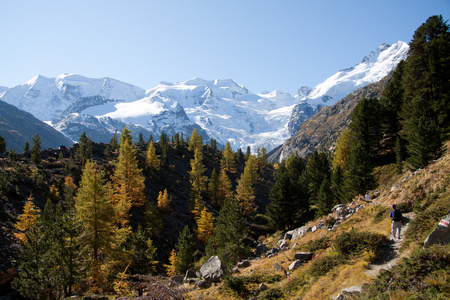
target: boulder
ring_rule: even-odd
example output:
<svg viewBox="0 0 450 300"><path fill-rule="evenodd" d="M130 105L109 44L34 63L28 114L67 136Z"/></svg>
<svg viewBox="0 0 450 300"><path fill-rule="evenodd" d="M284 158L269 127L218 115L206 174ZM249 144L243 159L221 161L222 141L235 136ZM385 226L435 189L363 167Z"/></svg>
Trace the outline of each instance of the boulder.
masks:
<svg viewBox="0 0 450 300"><path fill-rule="evenodd" d="M311 231L311 228L307 226L302 226L302 227L286 232L286 233L284 237L285 240L289 240L287 239L293 240L297 239L299 237L303 237L307 232Z"/></svg>
<svg viewBox="0 0 450 300"><path fill-rule="evenodd" d="M200 269L200 272L204 280L206 280L211 282L215 282L220 281L220 280L224 275L224 273L222 269L222 264L220 260L217 256L211 256L205 264L204 263Z"/></svg>
<svg viewBox="0 0 450 300"><path fill-rule="evenodd" d="M177 275L175 276L174 276L170 278L171 280L172 281L178 283L178 284L182 284L185 277L186 276L181 275Z"/></svg>
<svg viewBox="0 0 450 300"><path fill-rule="evenodd" d="M433 231L426 239L424 243L424 248L427 248L435 244L441 244L446 245L450 243L450 214L443 218Z"/></svg>
<svg viewBox="0 0 450 300"><path fill-rule="evenodd" d="M307 261L312 259L313 255L313 253L309 252L296 252L294 256L296 260Z"/></svg>
<svg viewBox="0 0 450 300"><path fill-rule="evenodd" d="M277 244L280 249L286 248L288 244L288 243L286 239L283 239L279 241L278 240Z"/></svg>
<svg viewBox="0 0 450 300"><path fill-rule="evenodd" d="M337 295L338 296L331 298L334 300L342 300L357 299L360 294L362 290L362 286L353 286L342 290L341 293Z"/></svg>
<svg viewBox="0 0 450 300"><path fill-rule="evenodd" d="M292 272L294 270L298 268L302 265L302 261L301 260L297 260L295 261L290 264L288 269Z"/></svg>
<svg viewBox="0 0 450 300"><path fill-rule="evenodd" d="M211 282L204 280L200 280L195 283L195 288L200 289L205 289L211 287Z"/></svg>
<svg viewBox="0 0 450 300"><path fill-rule="evenodd" d="M191 279L195 279L199 278L199 274L196 271L188 269L186 272L184 279L185 282L186 280L186 282L190 280Z"/></svg>
<svg viewBox="0 0 450 300"><path fill-rule="evenodd" d="M245 268L250 266L251 265L249 261L248 260L244 260L244 261L238 263L237 266L239 268Z"/></svg>

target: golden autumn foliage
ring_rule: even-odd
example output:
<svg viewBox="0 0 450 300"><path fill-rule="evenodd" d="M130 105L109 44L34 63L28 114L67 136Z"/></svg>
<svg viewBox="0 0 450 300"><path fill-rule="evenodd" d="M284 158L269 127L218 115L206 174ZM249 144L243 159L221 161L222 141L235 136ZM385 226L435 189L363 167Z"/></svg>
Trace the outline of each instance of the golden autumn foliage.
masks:
<svg viewBox="0 0 450 300"><path fill-rule="evenodd" d="M30 194L30 196L25 204L23 210L23 214L19 215L18 220L16 224L16 228L19 232L15 233L15 237L24 242L26 241L25 234L36 222L39 215L40 211L34 204L33 202L33 198Z"/></svg>

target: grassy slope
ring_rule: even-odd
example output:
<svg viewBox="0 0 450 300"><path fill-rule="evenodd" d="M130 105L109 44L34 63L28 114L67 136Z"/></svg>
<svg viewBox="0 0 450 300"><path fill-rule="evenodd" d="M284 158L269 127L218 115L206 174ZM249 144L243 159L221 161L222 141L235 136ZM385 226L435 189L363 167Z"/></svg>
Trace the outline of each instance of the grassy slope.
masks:
<svg viewBox="0 0 450 300"><path fill-rule="evenodd" d="M290 249L273 257L254 260L249 268L242 269L231 284L229 280L205 290L192 291L189 296L193 298L210 299L247 299L258 294L270 299L281 297L285 299L329 299L337 295L344 288L366 284L360 297L364 299L405 299L409 297L413 299L431 299L450 296L450 269L449 264L450 246L432 248L426 251L421 250L425 239L439 222L450 210L450 154L448 150L446 156L413 174L409 170L400 175L395 175L393 166L387 166L375 172L380 179L379 196L372 200L374 205L367 205L341 224L337 229L330 231L323 229L308 233L303 237L289 243ZM343 257L339 250L336 238L347 232L369 232L382 235L387 238L390 232L389 205L397 203L404 212L414 212L416 216L409 225L409 230L405 233L400 255L403 259L391 270L382 272L378 277L372 278L365 271L378 254L369 249ZM300 251L312 251L315 255L313 260L305 264L286 277L283 271L274 272L274 263L279 263L286 271L294 258L294 254ZM252 290L257 291L260 283L267 285L270 289L264 292L251 293ZM281 238L281 233L276 237L269 238L264 242L272 245ZM319 219L307 225L317 224Z"/></svg>

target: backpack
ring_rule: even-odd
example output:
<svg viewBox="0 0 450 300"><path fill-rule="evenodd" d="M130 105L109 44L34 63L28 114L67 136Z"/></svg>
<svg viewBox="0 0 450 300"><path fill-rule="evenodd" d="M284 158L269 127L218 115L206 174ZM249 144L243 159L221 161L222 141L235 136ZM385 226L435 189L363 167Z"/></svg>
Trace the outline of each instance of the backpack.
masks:
<svg viewBox="0 0 450 300"><path fill-rule="evenodd" d="M402 213L399 211L401 210L395 209L393 213L393 221L401 221L402 219Z"/></svg>

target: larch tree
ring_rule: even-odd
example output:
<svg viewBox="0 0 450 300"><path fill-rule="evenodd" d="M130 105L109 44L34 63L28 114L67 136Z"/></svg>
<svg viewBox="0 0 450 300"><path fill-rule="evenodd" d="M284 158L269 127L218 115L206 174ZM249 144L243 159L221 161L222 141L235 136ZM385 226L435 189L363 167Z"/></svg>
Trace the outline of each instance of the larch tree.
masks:
<svg viewBox="0 0 450 300"><path fill-rule="evenodd" d="M14 236L23 242L26 242L25 234L36 222L39 216L40 210L34 205L33 201L33 197L30 195L25 204L23 209L23 213L22 214L18 216L18 220L15 226L16 228L19 232L15 233Z"/></svg>
<svg viewBox="0 0 450 300"><path fill-rule="evenodd" d="M155 146L153 142L149 142L148 145L148 147L146 155L146 163L147 167L151 173L152 174L160 169L161 160L159 155L156 154L156 151Z"/></svg>
<svg viewBox="0 0 450 300"><path fill-rule="evenodd" d="M205 208L203 208L200 214L200 216L197 220L197 238L201 243L206 244L208 240L212 234L214 230L214 222L215 220L212 214Z"/></svg>
<svg viewBox="0 0 450 300"><path fill-rule="evenodd" d="M175 276L180 274L181 273L177 270L177 266L180 263L177 257L176 248L172 249L169 259L169 264L165 264L166 272L169 277Z"/></svg>
<svg viewBox="0 0 450 300"><path fill-rule="evenodd" d="M114 195L113 197L116 208L118 220L121 224L121 226L126 226L128 224L129 216L129 211L132 206L138 207L143 205L145 201L144 191L145 187L144 182L144 177L136 159L136 149L131 145L132 141L130 131L126 128L124 128L120 137L120 145L119 156L112 180Z"/></svg>
<svg viewBox="0 0 450 300"><path fill-rule="evenodd" d="M89 252L87 256L89 263L88 267L90 276L90 285L94 291L102 291L106 284L107 276L102 266L109 260L113 252L117 239L116 235L118 229L115 225L115 220L112 216L116 215L115 208L109 200L110 196L110 191L109 184L105 183L103 172L96 169L93 163L89 161L85 166L75 200L76 213L80 221L83 225L85 232L82 239L85 246Z"/></svg>
<svg viewBox="0 0 450 300"><path fill-rule="evenodd" d="M193 152L197 151L198 149L201 150L202 148L202 140L201 136L197 133L197 129L195 128L194 128L189 140L188 149Z"/></svg>
<svg viewBox="0 0 450 300"><path fill-rule="evenodd" d="M221 206L227 201L233 199L232 183L227 174L226 170L221 168L219 176L218 188L218 192L217 197L218 205Z"/></svg>
<svg viewBox="0 0 450 300"><path fill-rule="evenodd" d="M226 171L230 173L234 173L236 172L235 155L231 147L231 145L229 141L227 141L223 152L223 156L221 160L221 168L226 170Z"/></svg>
<svg viewBox="0 0 450 300"><path fill-rule="evenodd" d="M159 210L163 213L169 213L171 210L171 206L170 208L171 202L171 200L168 193L167 189L165 189L164 192L160 191L157 200L157 205Z"/></svg>
<svg viewBox="0 0 450 300"><path fill-rule="evenodd" d="M189 180L191 184L191 188L190 201L191 210L197 218L203 206L201 204L202 198L202 194L206 189L207 177L203 175L206 170L203 164L203 155L201 149L196 149L195 152L194 157L191 161L191 171L189 171L189 176L190 174Z"/></svg>

